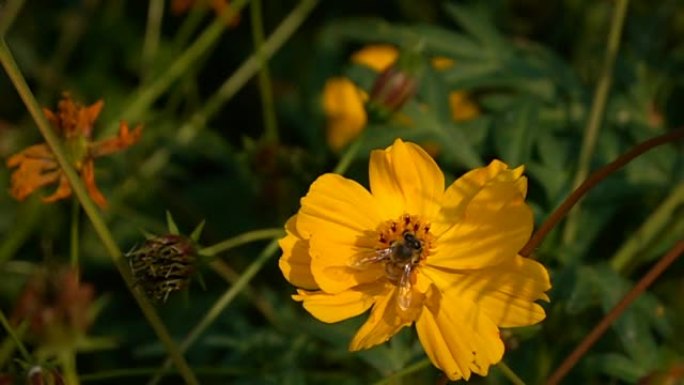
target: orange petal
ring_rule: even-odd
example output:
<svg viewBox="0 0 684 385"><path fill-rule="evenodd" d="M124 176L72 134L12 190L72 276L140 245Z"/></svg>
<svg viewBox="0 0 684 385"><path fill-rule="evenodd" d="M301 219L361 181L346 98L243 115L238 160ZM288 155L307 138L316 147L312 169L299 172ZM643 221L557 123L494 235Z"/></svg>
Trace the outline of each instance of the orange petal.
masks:
<svg viewBox="0 0 684 385"><path fill-rule="evenodd" d="M462 378L468 380L473 372L485 376L490 366L499 362L503 356L504 348L497 326L471 302L450 294L434 291L428 303L428 308L422 312L416 324L419 339L431 361L448 376L450 380L455 381Z"/></svg>
<svg viewBox="0 0 684 385"><path fill-rule="evenodd" d="M81 175L88 193L95 203L99 205L103 209L107 207L107 202L105 198L99 190L97 186L95 181L94 168L94 164L92 160L87 160L84 164L81 171Z"/></svg>
<svg viewBox="0 0 684 385"><path fill-rule="evenodd" d="M439 211L444 191L444 176L435 162L420 146L397 139L391 146L384 150L376 150L371 153L369 172L371 190L386 219L394 219L406 213L413 215L418 215L427 220L432 220Z"/></svg>
<svg viewBox="0 0 684 385"><path fill-rule="evenodd" d="M49 184L54 183L58 180L61 172L49 148L44 144L40 144L31 146L18 153L11 156L6 163L9 168L18 168L12 173L11 184L11 195L18 200L22 200L39 188Z"/></svg>
<svg viewBox="0 0 684 385"><path fill-rule="evenodd" d="M285 226L287 235L278 241L283 253L279 261L279 266L286 279L292 284L298 287L311 290L319 289L311 272L311 257L309 253L309 248L308 241L302 238L296 229L296 214L288 220Z"/></svg>
<svg viewBox="0 0 684 385"><path fill-rule="evenodd" d="M68 180L64 174L61 171L59 174L59 184L57 189L54 193L49 196L42 198L42 201L46 203L51 203L69 197L71 194L71 187Z"/></svg>
<svg viewBox="0 0 684 385"><path fill-rule="evenodd" d="M92 144L91 149L91 155L96 158L120 151L136 143L140 138L142 131L142 126L138 125L133 131L129 131L128 125L124 121L120 122L118 137L99 141Z"/></svg>

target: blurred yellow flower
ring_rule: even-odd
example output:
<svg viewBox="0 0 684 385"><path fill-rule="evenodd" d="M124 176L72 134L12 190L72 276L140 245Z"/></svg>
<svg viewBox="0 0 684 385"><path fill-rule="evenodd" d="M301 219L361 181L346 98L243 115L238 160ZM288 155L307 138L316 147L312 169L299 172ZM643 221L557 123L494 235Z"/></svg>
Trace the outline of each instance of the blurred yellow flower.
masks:
<svg viewBox="0 0 684 385"><path fill-rule="evenodd" d="M328 144L334 151L338 151L348 144L361 133L367 122L367 118L364 103L367 98L364 92L348 79L338 77L327 80L323 93L323 109L327 118L327 132ZM395 46L384 44L367 45L351 55L351 61L356 64L365 66L379 73L386 70L395 63L400 53ZM449 95L449 104L453 120L458 122L472 120L480 115L480 109L470 98L468 93L463 91L451 91ZM444 57L434 57L431 65L438 70L446 70L454 65L454 60Z"/></svg>
<svg viewBox="0 0 684 385"><path fill-rule="evenodd" d="M327 139L330 147L335 151L339 151L361 133L367 122L367 117L364 106L365 93L347 78L339 77L335 77L327 80L323 92L323 107L326 113L327 123Z"/></svg>
<svg viewBox="0 0 684 385"><path fill-rule="evenodd" d="M118 137L97 141L92 141L92 129L104 105L102 100L86 107L73 101L69 94L65 93L59 103L57 113L44 108L44 113L61 139L66 153L74 168L79 172L89 194L95 203L104 208L108 204L95 182L95 174L94 159L123 150L137 142L142 132L142 126L138 126L131 131L125 121L120 123ZM71 187L65 175L47 144L35 144L12 156L6 161L8 168L15 168L11 180L11 195L16 199L21 201L38 189L49 184L58 184L57 190L49 196L42 198L44 202L48 203L67 198L71 195Z"/></svg>
<svg viewBox="0 0 684 385"><path fill-rule="evenodd" d="M301 209L286 224L287 235L279 241L283 253L278 264L287 280L299 288L293 298L319 320L330 323L356 316L372 308L369 317L350 342L350 350L365 349L384 342L404 327L415 323L419 339L432 362L452 380L470 377L472 373L486 375L490 366L500 361L504 350L498 327L511 327L535 324L545 318L545 312L535 301L548 299L545 293L550 287L548 272L540 263L517 255L530 236L533 226L532 211L524 201L527 187L522 167L512 169L496 160L487 166L468 172L446 189L443 174L432 158L417 145L396 140L388 149L372 151L370 162L370 192L356 182L335 174L325 174L317 179L301 202Z"/></svg>

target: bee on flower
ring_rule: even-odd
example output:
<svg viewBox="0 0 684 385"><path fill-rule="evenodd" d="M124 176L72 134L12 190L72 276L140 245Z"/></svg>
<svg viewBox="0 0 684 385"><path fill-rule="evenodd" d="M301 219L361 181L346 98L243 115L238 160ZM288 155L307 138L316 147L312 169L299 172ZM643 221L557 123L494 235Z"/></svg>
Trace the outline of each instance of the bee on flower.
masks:
<svg viewBox="0 0 684 385"><path fill-rule="evenodd" d="M56 112L46 109L42 110L62 141L65 152L72 165L79 173L91 198L102 208L107 207L107 202L95 183L94 159L124 150L138 141L143 130L140 124L131 131L125 121L120 122L118 137L93 142L92 135L94 125L104 105L102 99L87 107L73 101L69 94L65 93L60 101ZM11 195L16 199L21 201L38 189L46 185L57 184L57 189L50 195L41 199L48 204L71 196L71 187L64 173L47 144L35 144L11 156L6 162L9 169L15 169L11 178Z"/></svg>
<svg viewBox="0 0 684 385"><path fill-rule="evenodd" d="M533 227L532 211L525 201L527 186L522 167L512 169L499 160L467 173L445 189L444 176L435 162L420 146L397 139L389 148L372 152L369 167L370 192L354 181L335 174L325 174L317 179L301 202L301 208L286 224L287 235L279 241L283 253L278 263L286 279L299 289L293 298L317 319L331 324L370 311L370 315L351 341L349 348L353 351L369 348L387 341L403 327L415 325L419 339L432 362L452 380L468 379L472 373L486 375L490 366L502 360L504 346L498 328L533 325L546 318L544 310L536 301L549 299L545 293L551 288L548 272L540 263L517 254L530 237Z"/></svg>

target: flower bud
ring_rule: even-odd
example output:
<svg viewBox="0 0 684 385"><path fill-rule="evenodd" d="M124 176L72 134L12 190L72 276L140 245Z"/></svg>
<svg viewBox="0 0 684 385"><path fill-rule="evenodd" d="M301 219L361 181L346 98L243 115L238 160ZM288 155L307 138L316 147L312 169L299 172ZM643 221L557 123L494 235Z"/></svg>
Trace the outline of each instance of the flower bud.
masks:
<svg viewBox="0 0 684 385"><path fill-rule="evenodd" d="M182 235L169 234L149 239L141 246L129 252L127 256L132 273L136 281L150 298L165 303L171 293L182 290L188 287L191 277L195 270L195 263L197 259L197 254L194 242L190 239Z"/></svg>
<svg viewBox="0 0 684 385"><path fill-rule="evenodd" d="M406 51L401 53L396 63L380 73L374 82L366 108L371 120L386 120L392 116L396 111L400 110L407 101L414 96L418 87L418 82L421 65L421 58L416 52L410 51Z"/></svg>

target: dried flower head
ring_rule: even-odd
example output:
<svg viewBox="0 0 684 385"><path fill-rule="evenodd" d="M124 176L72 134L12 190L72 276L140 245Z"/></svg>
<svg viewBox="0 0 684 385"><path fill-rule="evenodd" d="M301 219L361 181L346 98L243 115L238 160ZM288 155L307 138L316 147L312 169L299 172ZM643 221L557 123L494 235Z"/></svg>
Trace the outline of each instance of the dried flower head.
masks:
<svg viewBox="0 0 684 385"><path fill-rule="evenodd" d="M525 201L527 186L522 167L510 170L504 162L496 161L467 173L445 189L444 176L435 162L420 146L397 139L388 149L372 151L370 163L370 192L356 182L334 174L326 174L317 179L301 202L302 208L286 224L287 235L279 242L283 252L279 265L285 277L299 289L293 298L315 317L324 322L336 322L361 314L372 308L369 318L357 332L350 345L351 350L365 349L384 342L404 327L415 323L419 339L431 361L452 380L470 377L472 373L486 375L490 366L500 361L505 350L498 328L530 325L544 320L545 312L535 301L548 299L545 293L551 286L546 268L537 262L520 256L518 252L531 236L534 215Z"/></svg>
<svg viewBox="0 0 684 385"><path fill-rule="evenodd" d="M195 271L195 264L198 258L194 241L182 235L174 234L169 234L151 238L145 241L141 246L136 248L127 254L129 265L136 281L150 298L165 303L171 293L182 290L188 287L192 276Z"/></svg>
<svg viewBox="0 0 684 385"><path fill-rule="evenodd" d="M104 104L101 100L87 107L73 101L69 94L65 93L55 113L45 108L44 113L61 139L67 156L73 166L80 174L91 198L101 207L106 207L107 202L95 183L94 159L120 151L136 143L140 137L142 129L140 125L131 131L125 121L120 123L118 137L99 141L91 141L94 124L102 109ZM44 186L57 183L57 190L52 194L43 198L43 202L52 202L69 197L71 193L71 186L47 144L38 144L29 147L10 157L7 161L8 168L15 168L11 180L11 195L18 200L23 200L36 190Z"/></svg>

